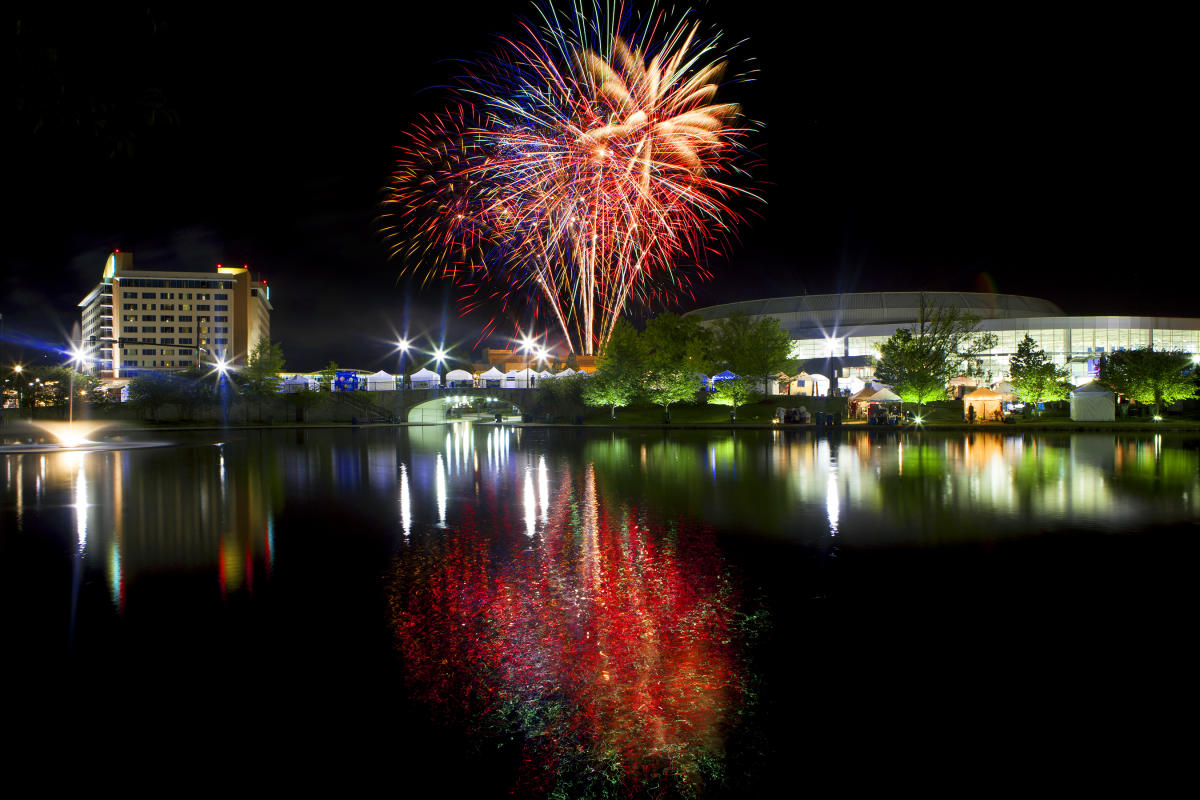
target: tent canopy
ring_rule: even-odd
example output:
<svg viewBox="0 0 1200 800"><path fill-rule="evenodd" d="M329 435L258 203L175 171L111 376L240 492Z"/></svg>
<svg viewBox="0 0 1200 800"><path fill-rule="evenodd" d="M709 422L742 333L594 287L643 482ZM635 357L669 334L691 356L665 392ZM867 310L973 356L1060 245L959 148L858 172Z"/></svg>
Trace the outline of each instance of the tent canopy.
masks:
<svg viewBox="0 0 1200 800"><path fill-rule="evenodd" d="M888 387L881 387L864 399L868 402L902 402L901 398ZM868 391L865 387L863 391Z"/></svg>
<svg viewBox="0 0 1200 800"><path fill-rule="evenodd" d="M738 379L737 375L728 370L722 372L712 376L713 381Z"/></svg>
<svg viewBox="0 0 1200 800"><path fill-rule="evenodd" d="M555 375L555 377L568 377L576 374L575 371L568 367L563 370Z"/></svg>
<svg viewBox="0 0 1200 800"><path fill-rule="evenodd" d="M994 391L986 387L980 387L964 395L962 399L966 401L996 400L997 401L1002 399L1001 395Z"/></svg>
<svg viewBox="0 0 1200 800"><path fill-rule="evenodd" d="M485 372L480 374L480 379L485 380L494 380L501 379L506 376L499 369L493 366Z"/></svg>
<svg viewBox="0 0 1200 800"><path fill-rule="evenodd" d="M978 380L969 376L962 375L952 378L948 383L949 386L978 386Z"/></svg>
<svg viewBox="0 0 1200 800"><path fill-rule="evenodd" d="M409 376L412 381L436 381L440 382L441 378L438 372L434 372L426 368L422 368Z"/></svg>
<svg viewBox="0 0 1200 800"><path fill-rule="evenodd" d="M474 379L471 373L461 369L456 369L448 372L445 377L447 381L473 381Z"/></svg>
<svg viewBox="0 0 1200 800"><path fill-rule="evenodd" d="M380 371L367 377L367 380L394 380L394 376L381 369Z"/></svg>

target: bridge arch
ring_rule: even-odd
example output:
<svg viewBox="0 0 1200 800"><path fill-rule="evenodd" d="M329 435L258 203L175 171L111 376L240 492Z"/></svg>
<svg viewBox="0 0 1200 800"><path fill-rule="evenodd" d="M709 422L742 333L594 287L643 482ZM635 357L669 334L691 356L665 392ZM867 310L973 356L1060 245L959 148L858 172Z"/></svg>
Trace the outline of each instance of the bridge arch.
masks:
<svg viewBox="0 0 1200 800"><path fill-rule="evenodd" d="M405 420L412 423L439 423L468 419L480 421L494 421L496 413L505 421L519 420L523 411L521 402L529 402L522 397L512 397L513 390L486 390L474 389L456 390L450 389L428 399L415 402L407 410Z"/></svg>

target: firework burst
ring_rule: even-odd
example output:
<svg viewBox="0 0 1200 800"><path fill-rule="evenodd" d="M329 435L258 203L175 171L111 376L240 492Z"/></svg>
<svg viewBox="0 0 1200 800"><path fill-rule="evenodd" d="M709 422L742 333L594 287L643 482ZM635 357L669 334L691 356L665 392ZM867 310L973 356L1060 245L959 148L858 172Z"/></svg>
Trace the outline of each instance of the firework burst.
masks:
<svg viewBox="0 0 1200 800"><path fill-rule="evenodd" d="M744 196L745 127L735 104L714 102L725 70L713 36L704 36L699 22L674 22L653 8L644 18L598 6L561 13L549 6L539 6L540 21L522 25L520 35L505 39L462 80L454 107L420 121L400 148L384 218L394 257L426 279L449 278L463 288L463 311L486 305L508 313L516 303L524 319L559 329L570 348L590 355L606 342L618 317L631 305L667 305L690 291L693 280L706 277L705 255L721 247L740 218L733 201Z"/></svg>

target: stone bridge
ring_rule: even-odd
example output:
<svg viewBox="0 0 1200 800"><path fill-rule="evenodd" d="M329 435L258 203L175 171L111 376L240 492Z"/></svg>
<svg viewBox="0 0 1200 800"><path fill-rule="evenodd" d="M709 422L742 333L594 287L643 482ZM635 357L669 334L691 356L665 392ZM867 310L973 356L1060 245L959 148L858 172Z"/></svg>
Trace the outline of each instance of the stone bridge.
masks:
<svg viewBox="0 0 1200 800"><path fill-rule="evenodd" d="M514 388L437 387L430 389L408 389L393 391L370 391L334 392L337 402L350 406L362 412L359 416L363 419L392 419L405 422L439 422L448 420L447 411L457 406L456 398L468 399L479 408L478 399L484 400L482 407L489 414L501 413L505 416L512 416L530 409L537 396L537 389Z"/></svg>

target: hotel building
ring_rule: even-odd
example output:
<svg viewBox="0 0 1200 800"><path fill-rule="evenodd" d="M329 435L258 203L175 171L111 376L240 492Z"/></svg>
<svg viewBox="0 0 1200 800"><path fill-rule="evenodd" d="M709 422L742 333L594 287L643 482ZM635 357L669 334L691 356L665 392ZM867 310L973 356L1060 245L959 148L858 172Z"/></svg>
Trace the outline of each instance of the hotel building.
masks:
<svg viewBox="0 0 1200 800"><path fill-rule="evenodd" d="M106 379L130 378L146 372L184 370L220 359L242 365L261 337L269 339L270 297L266 280L255 280L247 267L217 267L215 272L187 272L162 269L134 269L131 253L116 251L108 257L100 282L80 303L82 343L90 352L91 370Z"/></svg>

